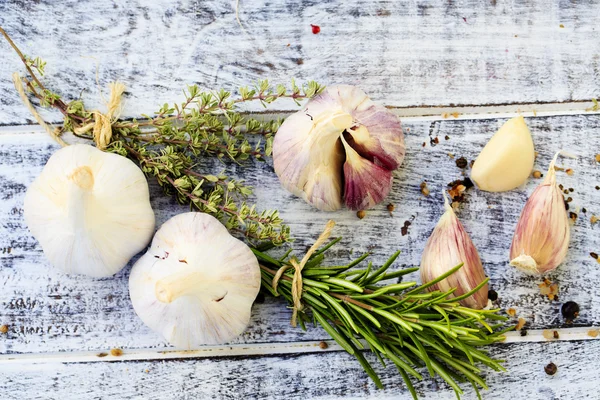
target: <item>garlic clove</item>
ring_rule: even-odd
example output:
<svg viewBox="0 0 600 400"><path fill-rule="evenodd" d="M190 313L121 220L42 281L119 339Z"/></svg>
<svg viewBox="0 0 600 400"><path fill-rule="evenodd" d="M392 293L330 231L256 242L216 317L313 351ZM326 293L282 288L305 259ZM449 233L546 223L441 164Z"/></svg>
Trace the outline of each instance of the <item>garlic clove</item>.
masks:
<svg viewBox="0 0 600 400"><path fill-rule="evenodd" d="M477 158L472 168L471 177L480 190L495 192L509 191L516 188L526 182L533 168L535 155L532 137L523 117L519 116L508 120L496 133L485 146Z"/></svg>
<svg viewBox="0 0 600 400"><path fill-rule="evenodd" d="M260 289L261 277L258 261L248 246L230 235L226 228L213 216L197 212L190 212L178 215L165 222L157 232L147 253L138 260L132 269L129 281L130 295L134 309L145 324L155 331L161 333L168 342L177 347L188 349L207 344L219 344L231 341L245 330L250 320L251 306Z"/></svg>
<svg viewBox="0 0 600 400"><path fill-rule="evenodd" d="M155 224L154 214L150 205L148 184L142 171L131 161L119 155L103 152L89 145L75 144L58 150L50 158L41 173L29 187L24 200L24 214L26 222L33 235L39 242L48 260L56 267L67 273L80 274L96 277L105 277L113 275L122 269L134 255L146 247L152 236Z"/></svg>
<svg viewBox="0 0 600 400"><path fill-rule="evenodd" d="M556 182L556 175L554 167L558 153L551 163L544 180L534 191L526 203L516 227L510 250L510 264L529 274L543 274L552 270L562 263L567 254L570 237L570 225L568 215L566 211L563 194Z"/></svg>
<svg viewBox="0 0 600 400"><path fill-rule="evenodd" d="M391 171L377 165L363 158L353 149L347 143L343 136L341 139L346 151L346 161L344 164L344 181L345 185L344 194L345 203L348 208L354 210L362 210L367 209L381 202L388 194L391 188L393 179Z"/></svg>
<svg viewBox="0 0 600 400"><path fill-rule="evenodd" d="M389 191L389 179L391 172L402 163L405 154L404 139L399 119L385 108L372 102L361 89L347 85L339 85L327 88L324 92L310 100L303 110L288 117L283 123L275 137L273 145L274 168L283 186L288 190L321 210L332 211L341 208L343 203L355 205L359 203L355 198L349 200L345 199L345 193L371 193L371 200L364 202L370 206L382 201ZM348 191L344 180L348 163L348 158L352 158L350 167L357 167L363 163L357 161L357 156L390 173L374 173L373 179L383 179L367 188L357 188L353 191ZM356 180L357 185L368 183L363 180ZM342 137L345 137L346 145L342 145ZM349 147L354 153L348 156ZM384 191L378 193L374 192L380 189Z"/></svg>
<svg viewBox="0 0 600 400"><path fill-rule="evenodd" d="M432 286L428 290L433 291L437 290L445 292L453 288L458 288L451 297L463 295L474 289L486 279L485 273L477 250L463 226L448 203L444 192L445 212L439 220L427 242L421 258L420 275L423 283L432 281L461 263L465 264L456 272L440 282ZM461 305L472 308L481 309L487 305L488 299L488 287L486 283L482 288L467 298L460 301Z"/></svg>

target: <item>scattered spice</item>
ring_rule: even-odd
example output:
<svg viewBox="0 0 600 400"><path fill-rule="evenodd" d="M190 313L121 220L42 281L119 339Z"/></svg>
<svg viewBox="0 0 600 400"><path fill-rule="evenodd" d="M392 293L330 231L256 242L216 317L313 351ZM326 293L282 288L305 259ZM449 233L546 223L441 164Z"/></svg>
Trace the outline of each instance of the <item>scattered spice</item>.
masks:
<svg viewBox="0 0 600 400"><path fill-rule="evenodd" d="M600 154L597 154L595 157L596 162L599 162L600 164Z"/></svg>
<svg viewBox="0 0 600 400"><path fill-rule="evenodd" d="M566 175L572 176L574 173L575 172L571 169L569 168L564 171L568 174Z"/></svg>
<svg viewBox="0 0 600 400"><path fill-rule="evenodd" d="M590 256L595 259L598 260L598 256L599 257L597 253L593 252L590 252Z"/></svg>
<svg viewBox="0 0 600 400"><path fill-rule="evenodd" d="M117 357L122 355L123 353L123 351L122 350L118 348L113 348L115 349L111 349L110 352L111 355Z"/></svg>
<svg viewBox="0 0 600 400"><path fill-rule="evenodd" d="M468 163L468 161L463 157L461 157L457 159L456 162L457 167L463 169L467 167Z"/></svg>
<svg viewBox="0 0 600 400"><path fill-rule="evenodd" d="M327 343L323 341L322 340L319 344L319 348L323 349L327 349L329 347Z"/></svg>
<svg viewBox="0 0 600 400"><path fill-rule="evenodd" d="M574 188L570 188L567 190L571 193L574 192Z"/></svg>
<svg viewBox="0 0 600 400"><path fill-rule="evenodd" d="M559 167L555 165L554 168L555 171L564 171L565 169L561 167Z"/></svg>
<svg viewBox="0 0 600 400"><path fill-rule="evenodd" d="M527 336L528 331L525 329L521 329L520 332L520 336L524 337Z"/></svg>
<svg viewBox="0 0 600 400"><path fill-rule="evenodd" d="M420 188L421 192L424 196L428 196L430 193L430 191L427 186L427 183L425 181L420 184Z"/></svg>
<svg viewBox="0 0 600 400"><path fill-rule="evenodd" d="M423 142L422 147L426 147L426 142Z"/></svg>
<svg viewBox="0 0 600 400"><path fill-rule="evenodd" d="M364 210L358 210L356 214L359 219L363 219L365 217L366 213Z"/></svg>
<svg viewBox="0 0 600 400"><path fill-rule="evenodd" d="M550 340L554 339L554 331L552 330L543 330L542 335L545 339Z"/></svg>
<svg viewBox="0 0 600 400"><path fill-rule="evenodd" d="M471 160L469 164L469 167L472 168L475 162L475 160Z"/></svg>
<svg viewBox="0 0 600 400"><path fill-rule="evenodd" d="M488 299L492 301L492 302L497 300L498 298L498 293L494 290L489 290L488 293Z"/></svg>
<svg viewBox="0 0 600 400"><path fill-rule="evenodd" d="M454 112L451 114L454 118L458 118L460 114L458 112Z"/></svg>
<svg viewBox="0 0 600 400"><path fill-rule="evenodd" d="M576 222L577 218L578 217L576 213L570 212L569 213L569 218L574 222Z"/></svg>
<svg viewBox="0 0 600 400"><path fill-rule="evenodd" d="M468 178L461 180L457 180L449 183L448 185L451 189L447 190L451 198L453 203L459 203L464 201L464 192L469 188L473 187L473 182Z"/></svg>
<svg viewBox="0 0 600 400"><path fill-rule="evenodd" d="M553 283L549 280L546 277L543 282L540 284L538 284L539 288L540 288L540 292L543 296L547 296L550 301L555 300L557 296L559 290L558 289L558 285L557 283Z"/></svg>
<svg viewBox="0 0 600 400"><path fill-rule="evenodd" d="M535 170L532 175L533 175L534 178L537 179L541 178L543 175L539 170Z"/></svg>
<svg viewBox="0 0 600 400"><path fill-rule="evenodd" d="M550 363L544 367L545 372L549 375L553 375L556 374L557 370L557 366L553 363L552 362Z"/></svg>
<svg viewBox="0 0 600 400"><path fill-rule="evenodd" d="M448 155L450 159L454 159L454 154L450 153L448 153Z"/></svg>
<svg viewBox="0 0 600 400"><path fill-rule="evenodd" d="M584 206L581 211L584 213L587 213L587 210Z"/></svg>
<svg viewBox="0 0 600 400"><path fill-rule="evenodd" d="M562 24L559 25L560 28L564 28L565 26Z"/></svg>
<svg viewBox="0 0 600 400"><path fill-rule="evenodd" d="M0 328L0 333L5 334L8 332L9 327L6 325L1 325Z"/></svg>
<svg viewBox="0 0 600 400"><path fill-rule="evenodd" d="M514 308L510 308L507 310L507 314L512 317L514 317L516 314L516 310Z"/></svg>
<svg viewBox="0 0 600 400"><path fill-rule="evenodd" d="M597 329L592 329L587 332L588 336L593 337L594 337L594 338L598 336L599 332L599 330Z"/></svg>
<svg viewBox="0 0 600 400"><path fill-rule="evenodd" d="M526 323L526 320L523 318L519 318L518 321L517 325L515 326L515 330L519 331L520 330L523 328Z"/></svg>
<svg viewBox="0 0 600 400"><path fill-rule="evenodd" d="M580 309L577 303L572 301L567 301L569 302L564 303L561 308L561 312L563 317L566 321L567 323L571 323L572 321L578 317Z"/></svg>
<svg viewBox="0 0 600 400"><path fill-rule="evenodd" d="M430 143L432 147L438 144L439 144L439 138L437 136L434 138L430 138Z"/></svg>
<svg viewBox="0 0 600 400"><path fill-rule="evenodd" d="M320 33L321 29L320 26L311 24L312 32L313 34L317 34Z"/></svg>
<svg viewBox="0 0 600 400"><path fill-rule="evenodd" d="M553 338L558 340L560 337L559 333L557 332L559 331L553 331Z"/></svg>
<svg viewBox="0 0 600 400"><path fill-rule="evenodd" d="M447 135L445 135L445 140L449 140L451 138ZM600 155L598 155L597 158L598 161L598 158Z"/></svg>
<svg viewBox="0 0 600 400"><path fill-rule="evenodd" d="M391 213L390 214L395 210L395 205L391 203L390 202L387 206L387 210Z"/></svg>
<svg viewBox="0 0 600 400"><path fill-rule="evenodd" d="M104 357L105 357L109 354L107 353L104 352L97 354L97 357L101 358Z"/></svg>
<svg viewBox="0 0 600 400"><path fill-rule="evenodd" d="M597 190L600 190L600 186L596 185L598 186L595 186L596 191Z"/></svg>
<svg viewBox="0 0 600 400"><path fill-rule="evenodd" d="M401 229L401 235L404 236L408 234L408 229L411 224L411 221L406 220L404 223L404 225Z"/></svg>
<svg viewBox="0 0 600 400"><path fill-rule="evenodd" d="M591 216L590 221L592 225L596 223L599 219L599 218L594 215L592 215L592 218Z"/></svg>

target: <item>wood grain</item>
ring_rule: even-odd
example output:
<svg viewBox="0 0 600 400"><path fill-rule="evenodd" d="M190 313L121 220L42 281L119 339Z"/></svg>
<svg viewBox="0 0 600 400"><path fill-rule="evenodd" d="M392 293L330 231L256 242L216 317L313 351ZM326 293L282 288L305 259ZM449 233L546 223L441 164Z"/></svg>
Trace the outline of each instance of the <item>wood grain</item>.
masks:
<svg viewBox="0 0 600 400"><path fill-rule="evenodd" d="M235 1L189 0L128 1L60 0L49 2L7 0L0 3L0 23L12 36L26 54L40 56L47 61L47 85L71 100L81 95L93 109L102 103L95 77L96 66L100 87L106 88L108 82L119 79L126 83L128 91L124 117L154 112L161 104L181 99L181 89L192 82L204 87L233 89L263 78L286 83L293 77L301 82L314 79L324 84L344 83L358 85L378 101L394 107L482 104L535 103L589 100L600 95L600 34L597 28L600 8L595 0L570 2L538 0L521 2L499 0L433 1L415 0L400 2L389 0L354 2L309 0L272 1L266 0L241 0L240 15L247 34L237 25L234 13ZM32 120L13 90L10 73L24 69L6 43L0 44L3 61L0 65L0 124L20 124ZM312 34L310 24L321 25L321 33ZM56 112L47 117L55 121L60 119ZM277 107L290 108L289 103Z"/></svg>
<svg viewBox="0 0 600 400"><path fill-rule="evenodd" d="M384 369L370 354L366 355L386 386L386 390L377 390L353 357L343 352L302 355L293 355L251 358L220 358L178 361L142 362L120 362L81 364L31 364L14 365L1 371L3 395L4 399L124 399L225 399L237 398L250 399L282 398L291 399L372 398L385 399L411 399L395 368L391 365ZM537 400L560 399L596 399L600 371L593 367L600 351L600 341L587 342L537 343L513 345L498 345L493 347L494 356L506 360L507 373L499 373L486 370L485 374L490 390L481 392L486 400L526 399ZM414 385L421 399L455 400L455 394L440 380L427 379ZM553 376L545 375L544 368L550 361L558 365L558 372ZM464 385L464 400L477 399L472 389Z"/></svg>
<svg viewBox="0 0 600 400"><path fill-rule="evenodd" d="M128 297L127 287L128 267L114 278L95 280L89 278L63 275L49 266L35 240L28 232L22 217L22 201L26 189L56 147L46 136L21 130L17 133L0 134L0 185L2 196L0 207L0 250L0 287L0 324L10 325L9 334L0 337L0 353L14 353L95 350L117 347L124 348L165 347L164 341L144 326L134 313ZM599 286L598 263L588 253L600 249L599 225L590 225L589 218L592 213L600 214L600 192L593 188L600 183L600 168L593 157L597 150L589 142L595 138L600 127L600 116L594 115L527 118L539 155L536 168L544 171L555 151L563 149L577 153L578 159L563 162L576 172L572 177L560 171L557 178L567 188L573 187L571 209L586 207L587 213L581 213L572 231L571 249L566 262L548 277L560 285L559 301L551 302L539 294L539 278L525 276L507 265L507 254L514 227L527 196L539 182L532 178L525 186L509 193L495 194L470 189L458 215L480 252L493 288L500 294L499 307L516 307L518 316L527 319L527 329L563 326L559 311L562 301L573 300L580 304L582 312L575 325L600 324L600 308L595 290L581 290ZM418 265L425 242L442 211L441 192L447 183L461 177L463 172L448 155L463 156L470 161L504 120L449 120L406 123L408 156L400 170L388 200L396 205L396 211L390 216L385 203L368 212L365 219L359 221L352 212L323 213L313 209L282 189L270 165L225 166L232 175L245 179L255 187L255 199L263 208L279 208L297 240L293 246L301 252L312 242L330 218L337 220L335 234L345 237L328 259L333 264L349 259L351 249L356 254L371 250L373 260L380 263L397 248L403 251L394 269L407 265ZM254 305L252 321L247 331L236 343L286 342L325 339L327 335L316 328L305 333L289 326L290 313L278 299L267 299L265 303ZM187 208L176 204L152 185L152 204L159 224ZM432 193L428 198L420 195L419 186L425 179ZM400 230L405 221L411 221L407 236L402 236ZM439 145L432 146L430 140L438 137Z"/></svg>

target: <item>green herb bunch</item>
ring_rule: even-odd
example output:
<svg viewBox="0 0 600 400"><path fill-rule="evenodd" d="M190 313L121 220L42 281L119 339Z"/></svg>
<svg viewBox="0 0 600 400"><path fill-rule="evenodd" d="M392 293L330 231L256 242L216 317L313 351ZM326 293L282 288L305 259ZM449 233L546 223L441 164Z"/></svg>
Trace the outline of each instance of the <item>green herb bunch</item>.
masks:
<svg viewBox="0 0 600 400"><path fill-rule="evenodd" d="M229 91L203 91L196 85L188 86L184 93L184 102L165 105L152 115L143 115L144 119L127 121L119 120L111 121L112 137L104 150L122 155L135 161L147 176L153 176L168 194L175 195L178 201L200 211L213 215L223 222L229 230L242 236L253 245L264 243L279 245L290 240L289 228L283 222L276 210L258 211L255 206L247 203L246 199L253 189L242 181L236 180L219 171L198 171L198 164L210 158L240 164L251 159L262 161L271 156L273 138L282 120L260 120L246 116L238 110L240 103L259 102L264 106L283 98L293 99L299 106L301 100L310 98L321 92L325 88L312 80L300 88L293 80L289 89L283 85L272 86L267 80L262 80L252 87L241 87L235 99ZM40 106L57 108L64 116L64 124L56 134L69 131L84 139L95 140L90 131L95 122L94 112L86 109L82 101L78 99L67 102L44 86L40 80L44 74L45 62L38 58L33 59L23 55L1 27L0 31L19 55L28 72L28 76L21 78L25 87Z"/></svg>
<svg viewBox="0 0 600 400"><path fill-rule="evenodd" d="M379 388L383 386L374 369L361 352L364 348L373 352L385 368L387 360L397 368L413 398L418 398L410 378L424 379L418 369L425 367L430 376L440 376L455 392L458 398L463 392L458 383L469 382L479 396L479 387L488 389L481 375L481 366L485 365L497 371L505 371L499 361L491 358L480 347L504 340L503 333L514 328L501 330L502 323L489 325L488 321L505 322L506 317L498 315L499 310L476 310L460 306L459 301L472 295L487 283L488 278L471 291L460 296L451 297L456 288L445 292L434 291L428 292L428 288L456 272L463 264L457 266L435 280L419 286L414 282L402 282L403 276L419 269L408 268L393 272L387 272L401 252L396 252L382 265L376 269L370 261L365 269L356 269L370 254L364 254L348 264L339 266L323 266L325 251L342 239L338 238L330 242L310 257L302 270L303 289L301 297L303 308L298 314L298 323L304 331L308 322L319 325L346 351L355 356L366 372ZM292 284L293 270L286 271L278 283L276 292L273 288L273 281L278 269L291 263L290 251L278 260L258 250L253 250L261 265L263 290L275 296L281 296L293 305ZM383 286L384 281L393 281Z"/></svg>

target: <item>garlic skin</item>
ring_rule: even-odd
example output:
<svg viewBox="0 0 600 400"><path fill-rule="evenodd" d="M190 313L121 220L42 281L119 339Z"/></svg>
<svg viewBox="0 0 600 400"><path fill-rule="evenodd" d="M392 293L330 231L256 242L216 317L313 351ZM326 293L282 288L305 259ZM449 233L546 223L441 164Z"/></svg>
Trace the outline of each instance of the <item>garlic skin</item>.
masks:
<svg viewBox="0 0 600 400"><path fill-rule="evenodd" d="M171 344L179 348L190 349L206 344L219 344L229 342L243 332L249 323L251 307L260 289L261 275L257 259L247 245L230 235L226 228L214 217L200 212L188 212L176 216L165 222L155 235L148 252L137 261L132 270L129 281L130 297L135 311L145 324L160 334Z"/></svg>
<svg viewBox="0 0 600 400"><path fill-rule="evenodd" d="M535 157L534 146L530 131L523 117L519 116L508 120L494 135L485 146L475 161L471 173L471 180L482 190L492 192L502 192L514 189L526 182L533 168Z"/></svg>
<svg viewBox="0 0 600 400"><path fill-rule="evenodd" d="M94 277L108 277L120 271L134 255L144 249L151 239L155 224L154 214L150 204L148 184L142 171L131 161L119 155L103 152L89 145L75 144L60 149L51 156L41 173L29 187L24 200L24 218L31 232L38 241L51 264L67 273L88 275Z"/></svg>
<svg viewBox="0 0 600 400"><path fill-rule="evenodd" d="M392 172L400 166L405 156L404 136L399 118L384 107L376 104L359 88L348 85L330 86L308 102L303 109L287 118L278 130L273 143L274 169L284 187L320 210L329 211L339 210L343 205L353 210L367 209L382 201L390 191L392 183Z"/></svg>
<svg viewBox="0 0 600 400"><path fill-rule="evenodd" d="M510 249L510 265L514 266L524 272L531 274L544 274L555 269L566 258L570 237L570 224L562 192L556 182L556 175L554 167L558 153L551 163L544 181L536 188L527 201L517 224Z"/></svg>
<svg viewBox="0 0 600 400"><path fill-rule="evenodd" d="M445 211L438 222L427 242L421 258L420 273L421 281L425 283L433 280L461 263L465 263L459 270L440 282L428 288L429 292L438 290L444 292L454 288L458 288L450 297L460 296L469 292L486 279L485 273L478 252L466 231L449 204L444 192ZM483 309L488 303L488 283L481 288L468 298L459 301L462 306L477 309Z"/></svg>

